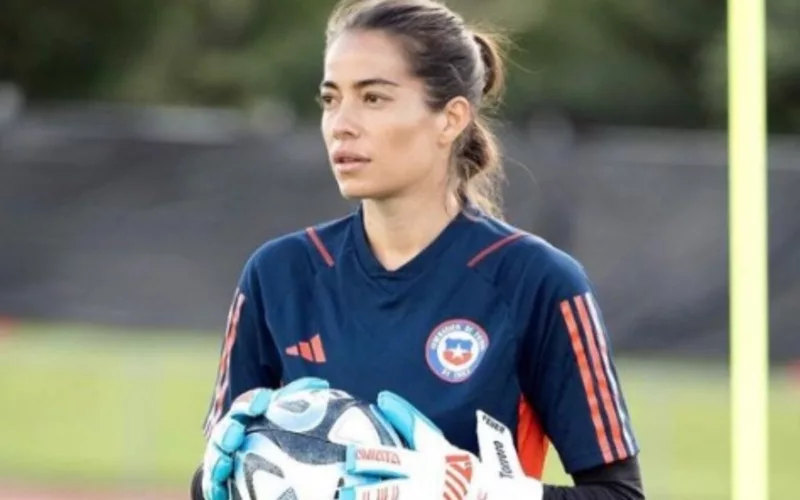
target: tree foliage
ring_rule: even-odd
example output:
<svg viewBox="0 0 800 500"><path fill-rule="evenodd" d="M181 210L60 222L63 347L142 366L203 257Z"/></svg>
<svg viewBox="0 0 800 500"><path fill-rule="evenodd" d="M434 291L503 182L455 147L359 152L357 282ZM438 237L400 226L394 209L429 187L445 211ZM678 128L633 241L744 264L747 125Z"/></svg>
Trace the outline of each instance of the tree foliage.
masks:
<svg viewBox="0 0 800 500"><path fill-rule="evenodd" d="M124 75L130 59L136 55L156 27L159 0L73 0L66 2L51 0L4 0L0 12L0 81L9 80L22 87L31 98L91 98L104 88L115 85Z"/></svg>
<svg viewBox="0 0 800 500"><path fill-rule="evenodd" d="M262 99L287 101L300 115L310 117L317 113L313 97L321 75L325 19L335 2L331 0L264 1L260 0L74 0L70 2L7 0L0 22L0 78L14 80L33 98L107 98L133 102L164 102L247 107ZM503 112L511 120L526 120L537 108L556 108L580 119L625 124L692 127L724 127L727 102L726 81L726 1L674 0L666 3L658 0L452 0L448 3L464 13L468 20L480 20L502 28L512 38L509 90ZM800 4L795 0L772 0L768 3L770 123L774 131L800 131L800 19Z"/></svg>

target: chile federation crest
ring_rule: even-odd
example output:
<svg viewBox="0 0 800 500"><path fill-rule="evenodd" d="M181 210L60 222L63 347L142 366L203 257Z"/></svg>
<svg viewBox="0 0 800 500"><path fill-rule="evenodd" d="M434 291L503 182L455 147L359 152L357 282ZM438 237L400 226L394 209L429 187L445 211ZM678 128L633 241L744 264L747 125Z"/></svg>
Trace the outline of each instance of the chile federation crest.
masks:
<svg viewBox="0 0 800 500"><path fill-rule="evenodd" d="M465 319L455 319L446 321L435 328L427 340L425 352L428 366L440 379L452 383L459 383L469 378L481 362L488 347L489 340L485 330L475 323Z"/></svg>

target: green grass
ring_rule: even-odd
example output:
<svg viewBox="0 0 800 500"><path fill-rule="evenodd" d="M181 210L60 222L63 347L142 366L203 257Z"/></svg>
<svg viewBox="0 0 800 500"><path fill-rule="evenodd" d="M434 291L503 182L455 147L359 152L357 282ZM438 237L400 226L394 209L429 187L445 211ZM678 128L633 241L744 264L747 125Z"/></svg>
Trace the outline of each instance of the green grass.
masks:
<svg viewBox="0 0 800 500"><path fill-rule="evenodd" d="M156 332L118 332L93 328L26 326L0 340L0 478L22 478L37 482L111 485L131 483L184 488L199 459L203 445L200 427L207 408L217 362L218 339ZM645 483L651 499L729 498L729 424L727 376L724 370L683 363L650 362L627 360L618 361L636 432L643 448L642 460ZM800 443L800 387L781 373L774 374L770 397L771 499L779 500L795 498L800 482L798 471ZM568 483L554 453L545 473L549 482Z"/></svg>

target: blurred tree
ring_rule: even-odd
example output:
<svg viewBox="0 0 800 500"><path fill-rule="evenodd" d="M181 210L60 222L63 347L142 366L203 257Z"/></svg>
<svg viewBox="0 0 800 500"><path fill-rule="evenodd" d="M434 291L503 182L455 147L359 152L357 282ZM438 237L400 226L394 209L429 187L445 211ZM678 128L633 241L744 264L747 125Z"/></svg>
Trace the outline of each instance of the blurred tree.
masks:
<svg viewBox="0 0 800 500"><path fill-rule="evenodd" d="M516 57L527 70L517 72L512 80L515 103L524 111L537 105L556 106L584 119L656 125L703 126L710 120L698 86L703 48L716 37L720 27L724 27L725 1L701 2L694 0L675 0L666 4L657 0L561 0L546 2L542 20L532 29L518 35Z"/></svg>
<svg viewBox="0 0 800 500"><path fill-rule="evenodd" d="M201 103L211 105L227 105L248 106L263 98L285 99L301 111L308 112L315 106L314 93L319 82L323 44L322 36L325 18L334 2L321 0L294 0L290 2L266 2L255 0L198 0L191 3L170 2L170 15L163 17L158 39L129 75L128 82L117 91L120 98L142 101L161 101Z"/></svg>
<svg viewBox="0 0 800 500"><path fill-rule="evenodd" d="M797 48L800 47L800 3L796 0L770 0L767 4L767 56L768 74L767 89L769 97L768 108L770 128L775 131L800 133L800 53ZM727 105L727 75L726 32L722 28L704 49L702 66L703 72L700 76L702 98L719 122L725 118Z"/></svg>
<svg viewBox="0 0 800 500"><path fill-rule="evenodd" d="M769 29L768 40L768 62L769 72L768 89L770 100L768 110L774 130L800 132L800 50L800 1L785 0L780 2L774 1L768 3Z"/></svg>
<svg viewBox="0 0 800 500"><path fill-rule="evenodd" d="M263 100L286 101L300 116L316 117L317 109L313 98L322 72L324 23L336 0L265 1L261 0L75 0L68 5L50 1L5 0L10 4L0 19L0 78L10 78L23 86L32 97L95 97L138 102L158 102L251 107ZM724 127L726 109L726 1L590 0L451 0L446 2L465 14L466 19L499 27L513 39L508 96L503 111L510 120L526 121L537 108L559 109L583 120L655 126ZM800 3L795 0L769 0L769 56L770 124L774 131L800 131L800 55L795 48L800 42Z"/></svg>
<svg viewBox="0 0 800 500"><path fill-rule="evenodd" d="M129 60L143 47L156 25L159 0L115 0L111 1L75 0L64 2L49 0L4 0L0 16L0 80L8 80L20 86L30 98L88 98L96 95L101 87L113 84L116 78L124 74Z"/></svg>

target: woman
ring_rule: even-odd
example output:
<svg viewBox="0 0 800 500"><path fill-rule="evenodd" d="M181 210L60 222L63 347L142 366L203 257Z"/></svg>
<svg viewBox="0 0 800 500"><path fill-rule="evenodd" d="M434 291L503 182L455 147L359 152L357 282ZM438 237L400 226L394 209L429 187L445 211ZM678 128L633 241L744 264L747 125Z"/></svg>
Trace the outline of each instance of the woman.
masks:
<svg viewBox="0 0 800 500"><path fill-rule="evenodd" d="M275 390L287 391L306 385L334 386L365 400L374 400L415 451L403 460L453 465L462 478L455 498L598 499L643 499L637 456L638 450L591 285L580 264L562 251L501 221L496 197L500 166L498 146L481 113L502 94L503 60L492 38L470 30L456 13L431 0L382 0L352 3L336 10L330 19L321 88L322 132L341 195L361 202L351 215L266 242L247 261L232 305L215 394L206 424L209 438L203 465L194 478L207 500L226 500L232 453L241 443L245 419L264 411ZM443 466L400 470L402 478L375 483L364 490L340 491L340 498L447 498L454 469ZM552 443L576 486L556 487L539 483L548 444ZM513 438L513 450L484 450L490 433ZM376 464L363 461L351 465L356 473L375 474Z"/></svg>

